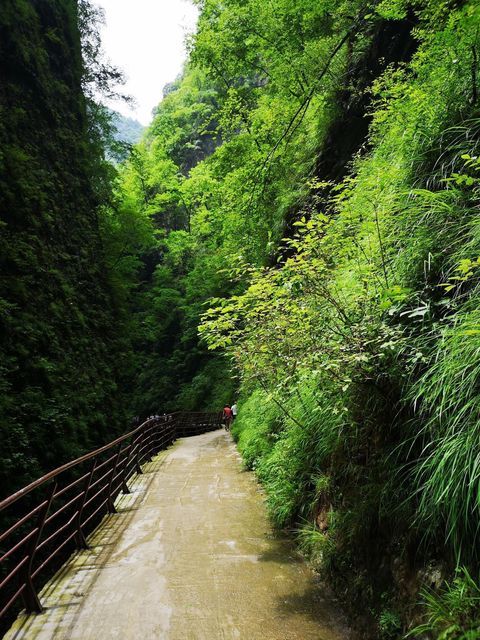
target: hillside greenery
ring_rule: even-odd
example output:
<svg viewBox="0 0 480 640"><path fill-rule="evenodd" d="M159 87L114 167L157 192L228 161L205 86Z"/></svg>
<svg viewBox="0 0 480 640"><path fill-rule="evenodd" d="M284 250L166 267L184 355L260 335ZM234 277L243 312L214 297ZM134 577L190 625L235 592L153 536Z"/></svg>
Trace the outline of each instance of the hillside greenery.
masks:
<svg viewBox="0 0 480 640"><path fill-rule="evenodd" d="M95 26L96 12L85 2L39 0L35 3L18 0L5 0L0 13L0 53L3 79L0 84L0 317L0 486L3 495L96 445L102 444L125 428L125 407L120 403L118 390L124 377L124 355L129 348L127 335L123 328L125 312L106 268L107 257L99 230L99 206L110 198L111 166L104 159L103 120L95 115L94 94L113 86L122 78L118 71L103 64L98 55L99 42Z"/></svg>
<svg viewBox="0 0 480 640"><path fill-rule="evenodd" d="M479 399L480 339L480 236L478 222L480 118L479 104L480 4L472 0L198 0L200 15L183 75L168 87L140 141L128 150L118 147L110 114L95 101L99 86L107 96L122 77L102 61L96 26L98 12L85 2L40 0L38 8L21 0L8 0L0 17L0 50L8 74L0 92L1 186L1 342L2 479L25 480L125 428L131 416L178 409L215 409L238 398L240 410L233 432L246 465L263 484L272 522L293 532L300 548L348 607L354 624L363 638L480 639L479 597L480 459Z"/></svg>

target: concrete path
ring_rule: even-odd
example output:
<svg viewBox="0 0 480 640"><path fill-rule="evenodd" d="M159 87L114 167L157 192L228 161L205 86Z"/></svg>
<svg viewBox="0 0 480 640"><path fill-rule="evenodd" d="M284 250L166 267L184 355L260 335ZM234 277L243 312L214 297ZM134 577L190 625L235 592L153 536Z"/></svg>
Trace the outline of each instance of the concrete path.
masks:
<svg viewBox="0 0 480 640"><path fill-rule="evenodd" d="M252 474L242 471L241 462L229 435L217 431L203 435L181 440L146 466L146 473L135 480L132 495L120 497L117 506L120 514L107 517L90 539L91 549L75 555L67 566L44 589L42 600L48 609L41 616L21 616L6 636L6 640L343 640L349 637L331 605L325 601L313 575L292 549L290 543L273 535L267 520L260 490Z"/></svg>

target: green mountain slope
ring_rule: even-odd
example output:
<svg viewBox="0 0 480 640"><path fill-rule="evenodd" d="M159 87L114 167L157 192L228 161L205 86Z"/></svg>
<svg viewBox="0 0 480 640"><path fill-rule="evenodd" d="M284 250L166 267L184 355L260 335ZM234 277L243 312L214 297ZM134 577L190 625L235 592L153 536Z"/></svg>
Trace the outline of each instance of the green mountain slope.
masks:
<svg viewBox="0 0 480 640"><path fill-rule="evenodd" d="M137 120L133 118L125 116L116 111L112 111L112 123L116 130L114 136L115 140L132 144L138 143L140 140L145 127Z"/></svg>

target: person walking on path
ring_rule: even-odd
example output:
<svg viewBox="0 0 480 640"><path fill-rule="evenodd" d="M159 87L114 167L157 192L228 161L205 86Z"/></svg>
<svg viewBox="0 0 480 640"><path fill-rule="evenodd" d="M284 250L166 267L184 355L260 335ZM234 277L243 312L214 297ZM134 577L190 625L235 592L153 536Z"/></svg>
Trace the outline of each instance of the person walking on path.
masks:
<svg viewBox="0 0 480 640"><path fill-rule="evenodd" d="M238 410L236 402L231 406L232 416L232 423L236 418Z"/></svg>
<svg viewBox="0 0 480 640"><path fill-rule="evenodd" d="M229 431L232 420L232 410L229 404L226 404L223 410L223 420L225 427L226 431Z"/></svg>

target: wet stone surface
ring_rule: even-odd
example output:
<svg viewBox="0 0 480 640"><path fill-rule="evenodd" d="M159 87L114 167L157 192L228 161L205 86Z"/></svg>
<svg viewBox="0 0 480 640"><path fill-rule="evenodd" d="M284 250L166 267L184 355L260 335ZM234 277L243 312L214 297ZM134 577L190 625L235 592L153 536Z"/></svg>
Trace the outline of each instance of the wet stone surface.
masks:
<svg viewBox="0 0 480 640"><path fill-rule="evenodd" d="M345 640L348 633L333 605L323 598L321 588L308 568L294 551L289 541L273 534L265 513L262 494L252 474L242 471L241 462L229 435L217 432L181 440L146 466L144 475L134 479L132 495L122 496L117 502L118 514L107 517L89 541L91 548L75 555L62 571L48 584L40 597L47 609L41 616L20 616L5 638L9 640L111 640Z"/></svg>

